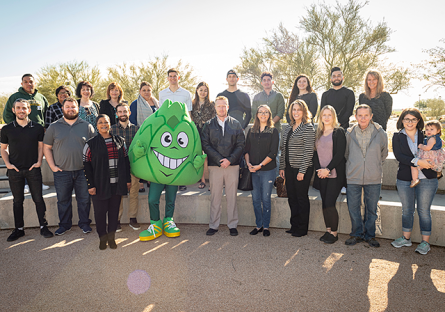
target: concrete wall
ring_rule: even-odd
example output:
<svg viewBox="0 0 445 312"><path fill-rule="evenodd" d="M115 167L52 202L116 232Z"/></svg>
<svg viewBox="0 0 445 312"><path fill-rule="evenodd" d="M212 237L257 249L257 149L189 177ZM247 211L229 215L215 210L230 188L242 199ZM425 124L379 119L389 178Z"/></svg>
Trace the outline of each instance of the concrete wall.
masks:
<svg viewBox="0 0 445 312"><path fill-rule="evenodd" d="M210 192L199 190L196 186L192 186L185 192L180 192L177 197L174 219L177 223L208 224L209 220L210 198ZM381 192L383 199L380 203L383 234L382 238L394 239L400 237L402 230L401 218L402 212L396 191L384 191ZM433 245L445 246L445 195L436 195L431 211L433 223L431 241ZM272 196L272 203L271 228L289 228L290 211L286 198L278 198L274 192ZM243 192L239 191L237 199L239 218L239 225L250 226L255 226L255 220L250 192ZM318 191L310 189L311 208L309 230L324 232L325 228L322 212L321 201ZM12 208L12 196L9 194L0 199L0 229L10 229L14 227ZM338 199L337 207L339 214L339 233L350 234L351 226L346 200L346 196L340 195ZM49 191L45 191L45 201L47 205L47 218L50 226L58 225L57 204L56 196L53 186ZM34 205L29 194L25 200L25 227L39 226ZM146 224L150 222L148 206L148 192L139 194L140 209L138 215L138 222ZM414 224L412 240L417 243L421 241L418 218L416 214ZM221 220L222 228L227 221L225 198L223 199ZM128 199L125 199L122 223L128 223L127 213ZM78 218L75 200L73 195L73 224L77 224ZM163 194L161 200L161 217L163 217L165 203ZM93 208L89 216L94 221Z"/></svg>
<svg viewBox="0 0 445 312"><path fill-rule="evenodd" d="M388 157L384 164L383 173L384 171L382 183L384 189L396 189L396 181L398 166L398 162L394 157L393 153L389 153ZM44 158L42 166L42 174L43 182L48 185L54 185L53 173L47 164ZM445 178L439 180L439 186L438 193L445 194ZM206 174L207 180L209 175Z"/></svg>

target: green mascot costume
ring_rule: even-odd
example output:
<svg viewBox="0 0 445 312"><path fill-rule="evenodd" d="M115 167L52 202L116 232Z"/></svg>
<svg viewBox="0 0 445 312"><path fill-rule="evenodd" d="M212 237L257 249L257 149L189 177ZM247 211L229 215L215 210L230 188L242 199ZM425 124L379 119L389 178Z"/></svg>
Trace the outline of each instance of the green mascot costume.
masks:
<svg viewBox="0 0 445 312"><path fill-rule="evenodd" d="M149 205L151 224L148 229L140 233L139 237L141 241L152 240L164 234L168 237L175 237L180 236L180 231L176 226L173 220L173 216L178 185L187 185L195 183L202 177L206 155L202 153L201 142L197 128L188 115L185 104L166 100L157 111L146 119L136 134L129 149L129 156L132 174L139 178L150 181ZM159 204L160 195L165 188L165 219L160 221Z"/></svg>

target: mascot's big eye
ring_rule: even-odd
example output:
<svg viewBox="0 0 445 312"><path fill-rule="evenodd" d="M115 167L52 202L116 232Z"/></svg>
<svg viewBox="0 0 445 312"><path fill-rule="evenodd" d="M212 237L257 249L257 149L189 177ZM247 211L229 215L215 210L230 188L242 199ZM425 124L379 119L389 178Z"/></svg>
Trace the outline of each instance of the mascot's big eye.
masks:
<svg viewBox="0 0 445 312"><path fill-rule="evenodd" d="M172 142L172 135L168 132L164 132L161 137L161 144L165 147L169 147Z"/></svg>
<svg viewBox="0 0 445 312"><path fill-rule="evenodd" d="M188 143L188 137L186 133L184 132L180 132L177 137L177 141L180 147L184 148L187 147Z"/></svg>

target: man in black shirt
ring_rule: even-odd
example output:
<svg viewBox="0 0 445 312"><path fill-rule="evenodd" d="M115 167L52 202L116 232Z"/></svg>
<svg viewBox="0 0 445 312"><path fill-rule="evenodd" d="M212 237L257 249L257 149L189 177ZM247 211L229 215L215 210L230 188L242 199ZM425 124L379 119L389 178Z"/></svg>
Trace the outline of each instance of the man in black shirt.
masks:
<svg viewBox="0 0 445 312"><path fill-rule="evenodd" d="M43 153L43 142L44 130L43 126L33 121L29 120L28 116L31 112L31 107L27 100L21 99L16 99L12 106L12 111L17 118L1 129L1 154L7 169L10 187L13 197L13 208L15 227L12 233L7 239L7 241L14 241L23 236L24 236L24 206L23 208L25 179L27 180L32 198L35 204L40 226L40 234L46 238L53 237L53 233L47 228L47 222L45 217L46 207L42 194L42 177L40 167L42 163Z"/></svg>
<svg viewBox="0 0 445 312"><path fill-rule="evenodd" d="M339 124L340 123L341 127L345 129L349 128L349 119L353 112L354 107L355 103L355 96L353 91L343 86L344 77L340 68L338 67L333 67L331 70L331 82L333 87L327 91L323 93L321 101L320 111L324 106L329 105L333 106L336 111Z"/></svg>
<svg viewBox="0 0 445 312"><path fill-rule="evenodd" d="M251 102L250 98L248 94L239 90L237 87L237 82L239 81L239 77L233 69L230 69L227 74L226 80L229 86L228 89L218 94L217 97L222 96L226 97L229 102L229 108L228 115L234 118L239 121L243 129L247 127L250 121L251 117Z"/></svg>

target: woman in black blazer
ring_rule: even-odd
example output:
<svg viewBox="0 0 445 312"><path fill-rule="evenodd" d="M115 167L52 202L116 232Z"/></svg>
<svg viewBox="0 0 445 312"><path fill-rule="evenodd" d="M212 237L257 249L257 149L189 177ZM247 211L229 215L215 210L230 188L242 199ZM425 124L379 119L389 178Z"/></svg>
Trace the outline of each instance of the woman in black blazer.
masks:
<svg viewBox="0 0 445 312"><path fill-rule="evenodd" d="M328 105L322 108L318 117L318 125L316 133L315 150L313 160L316 173L314 183L318 185L322 201L323 214L326 226L326 232L319 240L329 244L335 243L338 239L337 231L338 227L338 213L336 207L336 201L339 194L346 181L345 166L345 159L346 139L344 129L339 126L335 109L332 106Z"/></svg>
<svg viewBox="0 0 445 312"><path fill-rule="evenodd" d="M407 108L402 111L397 123L397 127L400 131L393 134L393 151L396 158L399 162L399 166L397 174L397 189L402 205L402 227L403 235L392 242L392 246L399 248L412 245L410 238L413 226L414 214L417 205L422 241L416 249L416 252L426 255L430 250L429 240L431 233L431 217L430 208L438 187L437 173L431 169L432 165L428 159L417 159L418 145L423 143L424 135L422 131L425 123L419 110L415 108ZM412 178L411 173L411 167L419 167L423 169L419 173L420 183L412 189L410 186Z"/></svg>
<svg viewBox="0 0 445 312"><path fill-rule="evenodd" d="M124 100L124 92L121 86L117 82L113 82L108 85L107 90L107 99L101 101L99 105L100 107L99 114L104 114L108 116L110 120L111 126L118 122L116 114L116 107L119 103L123 102L128 103L128 102Z"/></svg>

